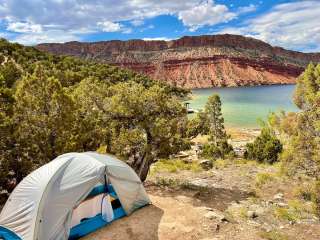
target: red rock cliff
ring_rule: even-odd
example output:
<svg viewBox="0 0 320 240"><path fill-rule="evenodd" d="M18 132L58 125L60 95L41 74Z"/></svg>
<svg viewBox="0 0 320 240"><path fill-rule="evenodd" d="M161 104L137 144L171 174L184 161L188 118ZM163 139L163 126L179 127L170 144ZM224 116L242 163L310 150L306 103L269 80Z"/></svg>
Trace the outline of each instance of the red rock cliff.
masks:
<svg viewBox="0 0 320 240"><path fill-rule="evenodd" d="M236 86L270 84L292 84L309 62L320 62L320 53L305 53L287 50L279 47L274 47L262 41L256 39L235 35L224 34L226 35L216 35L185 37L177 40L167 41L147 41L139 40L119 41L119 40L90 43L70 42L62 44L41 44L36 47L40 50L62 55L70 55L90 59L99 60L114 65L129 69L146 74L155 79L162 80L175 85L190 88L200 88L216 86Z"/></svg>

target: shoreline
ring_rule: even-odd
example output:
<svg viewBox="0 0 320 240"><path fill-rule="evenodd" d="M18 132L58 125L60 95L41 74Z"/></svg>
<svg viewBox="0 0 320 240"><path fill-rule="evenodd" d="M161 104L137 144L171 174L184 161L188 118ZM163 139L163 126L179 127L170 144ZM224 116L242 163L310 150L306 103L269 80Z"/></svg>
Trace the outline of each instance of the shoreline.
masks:
<svg viewBox="0 0 320 240"><path fill-rule="evenodd" d="M195 90L214 89L217 88L217 89L226 88L245 88L262 87L280 86L296 85L296 83L276 83L274 84L262 84L252 85L248 85L232 86L233 85L227 86L221 86L203 87L190 88L180 87L188 90L192 91Z"/></svg>

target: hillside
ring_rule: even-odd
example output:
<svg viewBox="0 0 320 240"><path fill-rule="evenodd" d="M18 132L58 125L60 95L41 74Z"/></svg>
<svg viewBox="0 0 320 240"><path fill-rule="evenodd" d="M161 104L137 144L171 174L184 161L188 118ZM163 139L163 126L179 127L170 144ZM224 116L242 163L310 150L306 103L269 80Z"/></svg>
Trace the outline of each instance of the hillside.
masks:
<svg viewBox="0 0 320 240"><path fill-rule="evenodd" d="M24 75L33 73L37 65L41 65L46 68L50 69L52 76L57 77L63 86L68 87L80 82L84 79L89 77L93 77L103 81L108 84L111 85L122 82L134 81L135 82L140 83L147 87L150 87L154 85L159 85L166 88L170 92L183 96L187 91L183 89L170 86L161 82L153 80L144 75L136 73L132 71L123 69L103 63L99 63L73 57L65 56L58 56L40 51L34 47L25 46L15 43L9 43L6 39L0 39L0 58L1 72L6 79L6 74L10 74L15 71L17 76L14 75L15 81Z"/></svg>
<svg viewBox="0 0 320 240"><path fill-rule="evenodd" d="M177 40L167 41L149 41L137 40L121 41L117 40L88 43L77 42L42 44L36 46L39 50L61 55L70 55L88 59L92 59L129 69L149 75L151 78L165 81L173 85L189 88L202 88L216 86L232 86L280 84L294 84L296 77L300 75L309 62L320 62L320 53L305 53L287 50L279 47L274 47L262 41L256 39L235 35L224 34L226 35L216 35L184 37Z"/></svg>

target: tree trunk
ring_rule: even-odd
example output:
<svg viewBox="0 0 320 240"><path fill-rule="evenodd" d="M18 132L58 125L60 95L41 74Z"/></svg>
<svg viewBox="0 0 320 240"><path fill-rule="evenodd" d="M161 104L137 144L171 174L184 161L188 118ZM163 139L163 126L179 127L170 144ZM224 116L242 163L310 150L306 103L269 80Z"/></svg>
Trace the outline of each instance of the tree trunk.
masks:
<svg viewBox="0 0 320 240"><path fill-rule="evenodd" d="M152 141L152 137L149 131L146 131L147 138L146 145L143 155L140 158L136 159L130 164L140 178L143 183L146 180L151 164L154 162L151 149L152 149L151 145Z"/></svg>
<svg viewBox="0 0 320 240"><path fill-rule="evenodd" d="M134 170L140 178L142 182L146 180L150 167L153 161L152 160L150 157L150 152L148 155L146 152L139 158L134 159L134 161L130 163L130 165Z"/></svg>

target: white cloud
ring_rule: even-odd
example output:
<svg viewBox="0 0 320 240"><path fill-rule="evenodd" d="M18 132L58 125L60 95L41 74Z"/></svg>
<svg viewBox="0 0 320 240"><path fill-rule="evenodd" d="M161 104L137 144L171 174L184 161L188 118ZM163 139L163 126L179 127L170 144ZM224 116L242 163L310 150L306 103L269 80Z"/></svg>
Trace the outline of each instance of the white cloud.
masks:
<svg viewBox="0 0 320 240"><path fill-rule="evenodd" d="M105 21L103 22L99 22L97 23L98 27L100 27L103 32L117 32L121 30L122 26L122 25L118 23L114 23L110 21Z"/></svg>
<svg viewBox="0 0 320 240"><path fill-rule="evenodd" d="M242 7L239 7L238 11L236 12L239 14L244 14L256 11L257 7L256 5L252 4L250 4L250 5Z"/></svg>
<svg viewBox="0 0 320 240"><path fill-rule="evenodd" d="M205 16L195 24L190 23L191 19L187 15L188 11L193 12L195 8L203 6L203 4L199 4L199 0L102 0L48 0L44 1L34 0L0 0L0 18L15 24L7 29L25 36L28 32L40 33L41 30L45 36L49 36L51 31L64 31L66 35L70 36L74 35L80 38L86 34L104 31L107 32L115 32L130 33L133 31L132 27L137 28L139 32L143 27L145 19L167 14L168 15L183 17L186 26L195 28L207 24L213 24L220 21L224 21L231 18L233 14L227 10L227 7L223 5L216 5L213 1L209 0L207 5L208 9L207 14L214 13L218 16ZM205 21L206 17L210 17L209 21ZM142 31L148 28L146 27Z"/></svg>
<svg viewBox="0 0 320 240"><path fill-rule="evenodd" d="M143 25L143 19L158 16L164 14L176 14L181 11L191 8L198 4L198 0L160 0L92 0L88 1L80 0L48 0L44 1L34 0L0 0L0 19L9 18L16 22L30 22L44 26L60 26L59 29L64 30L95 29L98 22L108 22L117 23L125 21L131 21L134 27Z"/></svg>
<svg viewBox="0 0 320 240"><path fill-rule="evenodd" d="M194 31L203 26L208 25L212 26L213 25L224 22L227 22L235 18L236 18L237 14L230 12L227 6L219 4L215 4L213 0L209 0L201 3L199 5L189 9L179 12L178 16L180 20L182 20L183 24L189 27L190 31Z"/></svg>
<svg viewBox="0 0 320 240"><path fill-rule="evenodd" d="M270 43L276 45L291 49L306 51L320 51L320 26L319 22L320 6L320 1L311 0L313 1L302 1L276 5L269 12L252 19L243 22L241 27L237 28L225 28L218 33L233 33L254 37Z"/></svg>
<svg viewBox="0 0 320 240"><path fill-rule="evenodd" d="M173 40L173 39L165 37L156 37L154 38L143 38L144 41L169 41Z"/></svg>
<svg viewBox="0 0 320 240"><path fill-rule="evenodd" d="M132 20L131 23L133 26L138 27L144 25L144 21L140 19L134 19L136 20Z"/></svg>
<svg viewBox="0 0 320 240"><path fill-rule="evenodd" d="M13 22L9 21L8 25L6 29L6 30L19 33L38 33L42 32L42 26L38 24L34 24L30 22Z"/></svg>
<svg viewBox="0 0 320 240"><path fill-rule="evenodd" d="M59 43L71 41L79 41L80 39L77 35L71 34L73 33L57 30L51 30L46 32L38 33L30 33L22 34L12 39L12 41L20 43L26 45L33 45L46 42L47 43Z"/></svg>

